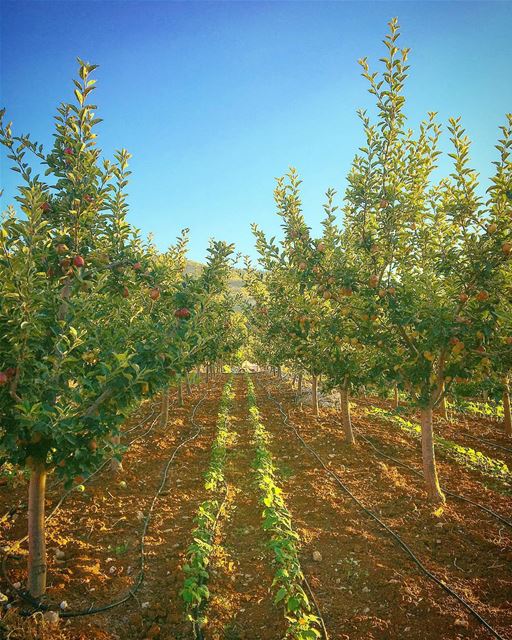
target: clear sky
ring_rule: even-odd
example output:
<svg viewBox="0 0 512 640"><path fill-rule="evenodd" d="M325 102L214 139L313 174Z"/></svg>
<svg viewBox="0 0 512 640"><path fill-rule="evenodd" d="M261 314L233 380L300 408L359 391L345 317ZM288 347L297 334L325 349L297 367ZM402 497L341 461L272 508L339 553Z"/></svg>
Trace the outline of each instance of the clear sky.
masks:
<svg viewBox="0 0 512 640"><path fill-rule="evenodd" d="M30 132L35 140L51 145L52 119L59 101L71 99L77 56L100 65L95 100L104 122L98 130L100 145L107 156L123 146L131 152L130 221L145 233L154 232L158 248L165 249L183 226L191 227L190 258L202 260L209 236L236 242L238 250L254 255L250 223L256 221L272 235L280 232L272 197L274 178L295 165L304 181L303 199L306 217L315 230L319 229L325 190L331 185L342 192L353 155L364 139L355 109L372 105L356 59L367 55L374 67L384 50L381 44L390 17L398 16L402 27L402 45L411 47L411 74L406 90L411 127L428 111L438 111L441 123L460 114L473 143L473 165L487 178L496 155L494 145L506 112L512 110L512 2L270 2L42 1L1 0L1 105L6 107L16 132ZM6 168L5 153L1 164L2 208L12 201L17 175Z"/></svg>

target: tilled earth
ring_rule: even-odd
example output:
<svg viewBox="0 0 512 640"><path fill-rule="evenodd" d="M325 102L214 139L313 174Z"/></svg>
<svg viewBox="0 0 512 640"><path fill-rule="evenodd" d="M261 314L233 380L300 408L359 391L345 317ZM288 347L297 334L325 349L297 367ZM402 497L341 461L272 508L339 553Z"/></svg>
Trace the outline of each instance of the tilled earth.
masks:
<svg viewBox="0 0 512 640"><path fill-rule="evenodd" d="M298 408L290 386L261 373L253 376L262 419L272 438L268 445L274 456L288 507L302 542L300 553L303 570L313 591L331 640L391 640L484 639L494 637L460 604L427 578L392 538L337 485L286 424L275 402L281 403L296 430L359 500L397 533L429 570L452 588L489 622L503 638L512 639L512 530L470 504L449 498L445 508L436 512L426 503L421 478L381 457L361 439L352 447L345 445L337 411L326 407L316 419L308 408ZM177 451L163 492L155 503L146 539L146 564L143 587L125 603L104 613L62 621L56 626L4 614L10 640L48 639L91 640L193 639L193 634L180 598L186 547L191 543L195 512L206 495L202 480L210 455L224 375L214 381L195 389L181 409L172 404L166 427L157 424L129 448L119 476L105 469L89 482L84 493L72 492L48 526L49 568L49 598L54 602L66 601L70 609L81 609L119 599L129 592L140 568L139 543L143 516L147 513L162 479L163 469L176 447L199 429L197 437ZM247 417L247 391L244 376L236 376L232 418L233 439L225 468L227 499L217 528L216 545L210 568L208 622L204 630L204 640L281 640L286 626L281 608L272 604L272 564L252 470L254 447ZM421 470L419 445L395 428L367 415L368 401L354 407L353 426L383 452ZM485 505L510 520L512 499L477 474L447 460L438 461L443 486ZM12 505L19 505L19 514L0 523L0 545L24 536L26 523L23 491L4 488L0 488L1 515ZM457 418L440 425L439 433L452 438L473 434L497 441L491 426ZM150 428L158 407L146 404L127 426L127 440ZM23 581L24 559L8 563L11 581ZM48 491L48 509L59 500L59 487ZM474 446L488 455L505 459L494 450ZM0 582L0 592L9 588Z"/></svg>

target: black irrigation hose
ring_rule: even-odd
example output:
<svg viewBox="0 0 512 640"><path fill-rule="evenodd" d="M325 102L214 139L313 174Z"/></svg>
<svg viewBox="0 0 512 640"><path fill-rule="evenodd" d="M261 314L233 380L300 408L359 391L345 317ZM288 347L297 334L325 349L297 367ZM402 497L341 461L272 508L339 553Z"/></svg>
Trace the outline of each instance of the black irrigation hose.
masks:
<svg viewBox="0 0 512 640"><path fill-rule="evenodd" d="M502 523L512 528L512 522L503 517L490 509L466 497L448 490L442 486L442 491L447 495L470 504L478 508L497 519ZM411 466L385 453L374 445L361 431L360 429L353 429L357 432L359 437L373 448L376 452L379 455L410 471L418 477L423 478L423 474Z"/></svg>
<svg viewBox="0 0 512 640"><path fill-rule="evenodd" d="M76 486L73 486L64 493L45 519L45 523L49 522L60 508L68 496L76 490ZM102 462L92 473L83 480L82 485L88 482L101 471L114 459L111 457ZM144 432L140 434L128 443L128 447L151 432L160 416L158 414L153 420L149 428ZM18 547L28 539L28 534L10 545L10 550ZM137 427L149 420L145 419L137 424ZM154 416L156 412L152 411L150 419Z"/></svg>
<svg viewBox="0 0 512 640"><path fill-rule="evenodd" d="M126 602L133 597L140 588L144 579L145 561L145 539L154 507L167 481L169 469L177 453L184 445L193 440L199 435L202 429L195 420L195 415L199 407L204 401L209 393L207 389L205 394L198 402L193 409L190 420L196 431L190 436L181 442L174 450L170 458L164 467L162 474L162 479L158 489L152 501L148 512L145 518L140 540L140 570L137 578L132 587L125 596L108 604L97 607L92 606L87 609L72 611L59 612L60 617L65 618L79 617L108 611ZM7 566L8 555L4 555L1 568L4 578L12 590L23 600L39 611L47 611L51 610L51 606L42 604L24 591L15 588L7 573Z"/></svg>
<svg viewBox="0 0 512 640"><path fill-rule="evenodd" d="M319 606L313 591L306 577L304 575L303 581L306 586L308 590L316 610L319 619L323 634L325 640L329 640L329 637L325 623Z"/></svg>
<svg viewBox="0 0 512 640"><path fill-rule="evenodd" d="M464 432L460 435L476 441L481 442L491 447L503 450L507 452L512 453L512 448L506 447L502 445L480 437L476 436ZM366 403L362 406L366 406L366 404L372 404L371 401L367 401L365 398ZM362 403L361 399L357 399L357 402ZM465 420L466 414L462 414Z"/></svg>
<svg viewBox="0 0 512 640"><path fill-rule="evenodd" d="M406 543L402 540L398 534L387 525L374 513L363 504L348 488L341 480L338 475L331 470L327 466L313 448L307 444L290 421L281 404L270 393L267 387L266 391L269 399L275 403L283 417L283 421L285 425L291 428L304 447L315 457L327 473L339 486L359 507L363 512L371 518L390 535L398 545L420 569L425 575L461 604L464 608L498 640L507 640L495 630L472 606L439 578L427 569L417 557Z"/></svg>
<svg viewBox="0 0 512 640"><path fill-rule="evenodd" d="M142 425L152 420L156 413L155 409L153 408L149 416L146 416L142 421L138 421L135 426L123 432L122 435L128 434L139 428ZM0 523L4 522L4 520L9 519L18 510L14 507L11 507L0 519ZM86 482L109 462L113 459L111 458L105 461L89 476L83 481ZM51 488L55 488L64 481L62 479L52 483ZM20 544L26 540L27 536L18 541L14 544L16 545ZM134 442L133 440L126 446L130 446ZM69 495L70 491L68 491L65 496ZM59 502L59 508L62 502Z"/></svg>
<svg viewBox="0 0 512 640"><path fill-rule="evenodd" d="M448 490L442 487L443 492L451 497L467 503L480 509L498 520L502 523L512 528L512 522L485 506L470 499L460 494ZM376 452L376 453L400 466L409 470L417 476L423 478L423 474L411 466L383 452L374 445L359 429L355 428L360 438L372 447Z"/></svg>
<svg viewBox="0 0 512 640"><path fill-rule="evenodd" d="M512 448L506 447L504 446L479 437L468 434L465 433L464 436L471 439L481 442L491 447L500 449L510 453L512 453Z"/></svg>

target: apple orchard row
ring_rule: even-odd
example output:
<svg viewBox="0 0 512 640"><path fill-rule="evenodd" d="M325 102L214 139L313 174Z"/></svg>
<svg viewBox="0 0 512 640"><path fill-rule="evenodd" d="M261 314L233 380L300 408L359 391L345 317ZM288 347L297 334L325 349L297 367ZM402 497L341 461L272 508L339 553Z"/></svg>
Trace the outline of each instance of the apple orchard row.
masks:
<svg viewBox="0 0 512 640"><path fill-rule="evenodd" d="M313 238L302 209L299 174L293 169L277 181L274 196L284 235L279 243L254 226L259 263L244 270L248 298L243 301L229 289L234 246L212 241L203 270L195 276L185 274L187 231L163 254L127 222L128 151L117 151L113 160L103 159L96 139L96 107L90 102L95 66L80 61L73 102L61 104L57 112L53 147L47 152L28 136L15 134L1 113L0 140L21 181L15 203L3 216L0 243L0 459L29 475L29 539L28 590L35 599L44 594L46 578L44 503L46 477L52 473L69 483L97 468L107 457L121 458L120 427L143 399L162 393L197 367L244 358L312 375L315 410L319 375L325 388L340 390L342 422L347 442L353 442L349 397L358 387L395 388L403 400L421 411L423 469L429 499L443 502L435 463L433 411L451 394L478 397L483 393L503 397L505 432L511 435L509 381L512 360L512 114L507 115L498 140L494 171L484 195L470 163L470 143L459 118L449 120L446 135L432 112L413 131L406 127L404 88L409 50L398 47L399 27L394 19L384 42L383 74L372 72L366 59L359 60L373 100L374 119L361 110L363 144L354 157L343 198L327 189L320 238ZM439 178L437 167L445 137L449 138L450 171Z"/></svg>

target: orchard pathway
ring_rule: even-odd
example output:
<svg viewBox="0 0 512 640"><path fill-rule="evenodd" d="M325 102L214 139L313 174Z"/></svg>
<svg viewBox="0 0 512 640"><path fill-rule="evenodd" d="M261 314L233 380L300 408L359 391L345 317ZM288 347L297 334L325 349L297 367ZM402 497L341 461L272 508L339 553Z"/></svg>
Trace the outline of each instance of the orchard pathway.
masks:
<svg viewBox="0 0 512 640"><path fill-rule="evenodd" d="M271 589L272 579L271 557L266 547L268 536L262 529L261 507L257 500L258 494L252 464L255 450L248 419L247 398L247 384L244 376L239 375L235 377L234 389L235 395L231 412L231 424L234 440L226 461L224 474L228 487L228 495L225 514L221 520L216 540L218 544L212 564L212 576L209 582L211 598L207 613L209 621L205 633L206 640L274 640L283 636L285 625L281 608L273 605Z"/></svg>
<svg viewBox="0 0 512 640"><path fill-rule="evenodd" d="M437 517L425 501L422 484L414 482L406 471L384 463L360 442L353 447L344 444L339 417L336 412L323 409L321 419L316 419L308 407L301 412L293 405L294 394L287 386L264 375L255 377L258 402L264 423L274 437L270 447L282 469L286 499L297 529L304 542L301 560L306 576L310 576L332 640L363 640L404 637L420 640L459 638L490 638L488 632L471 618L462 607L421 574L383 531L363 514L335 485L284 423L275 403L267 398L266 387L282 403L301 435L364 503L371 508L409 544L425 564L472 604L507 638L507 624L512 625L511 615L507 603L512 585L509 566L510 550L506 536L494 523L486 523L489 534L483 536L481 521L470 508L462 504L448 504ZM322 562L313 562L313 550L321 550ZM358 414L354 419L355 426L361 425Z"/></svg>

